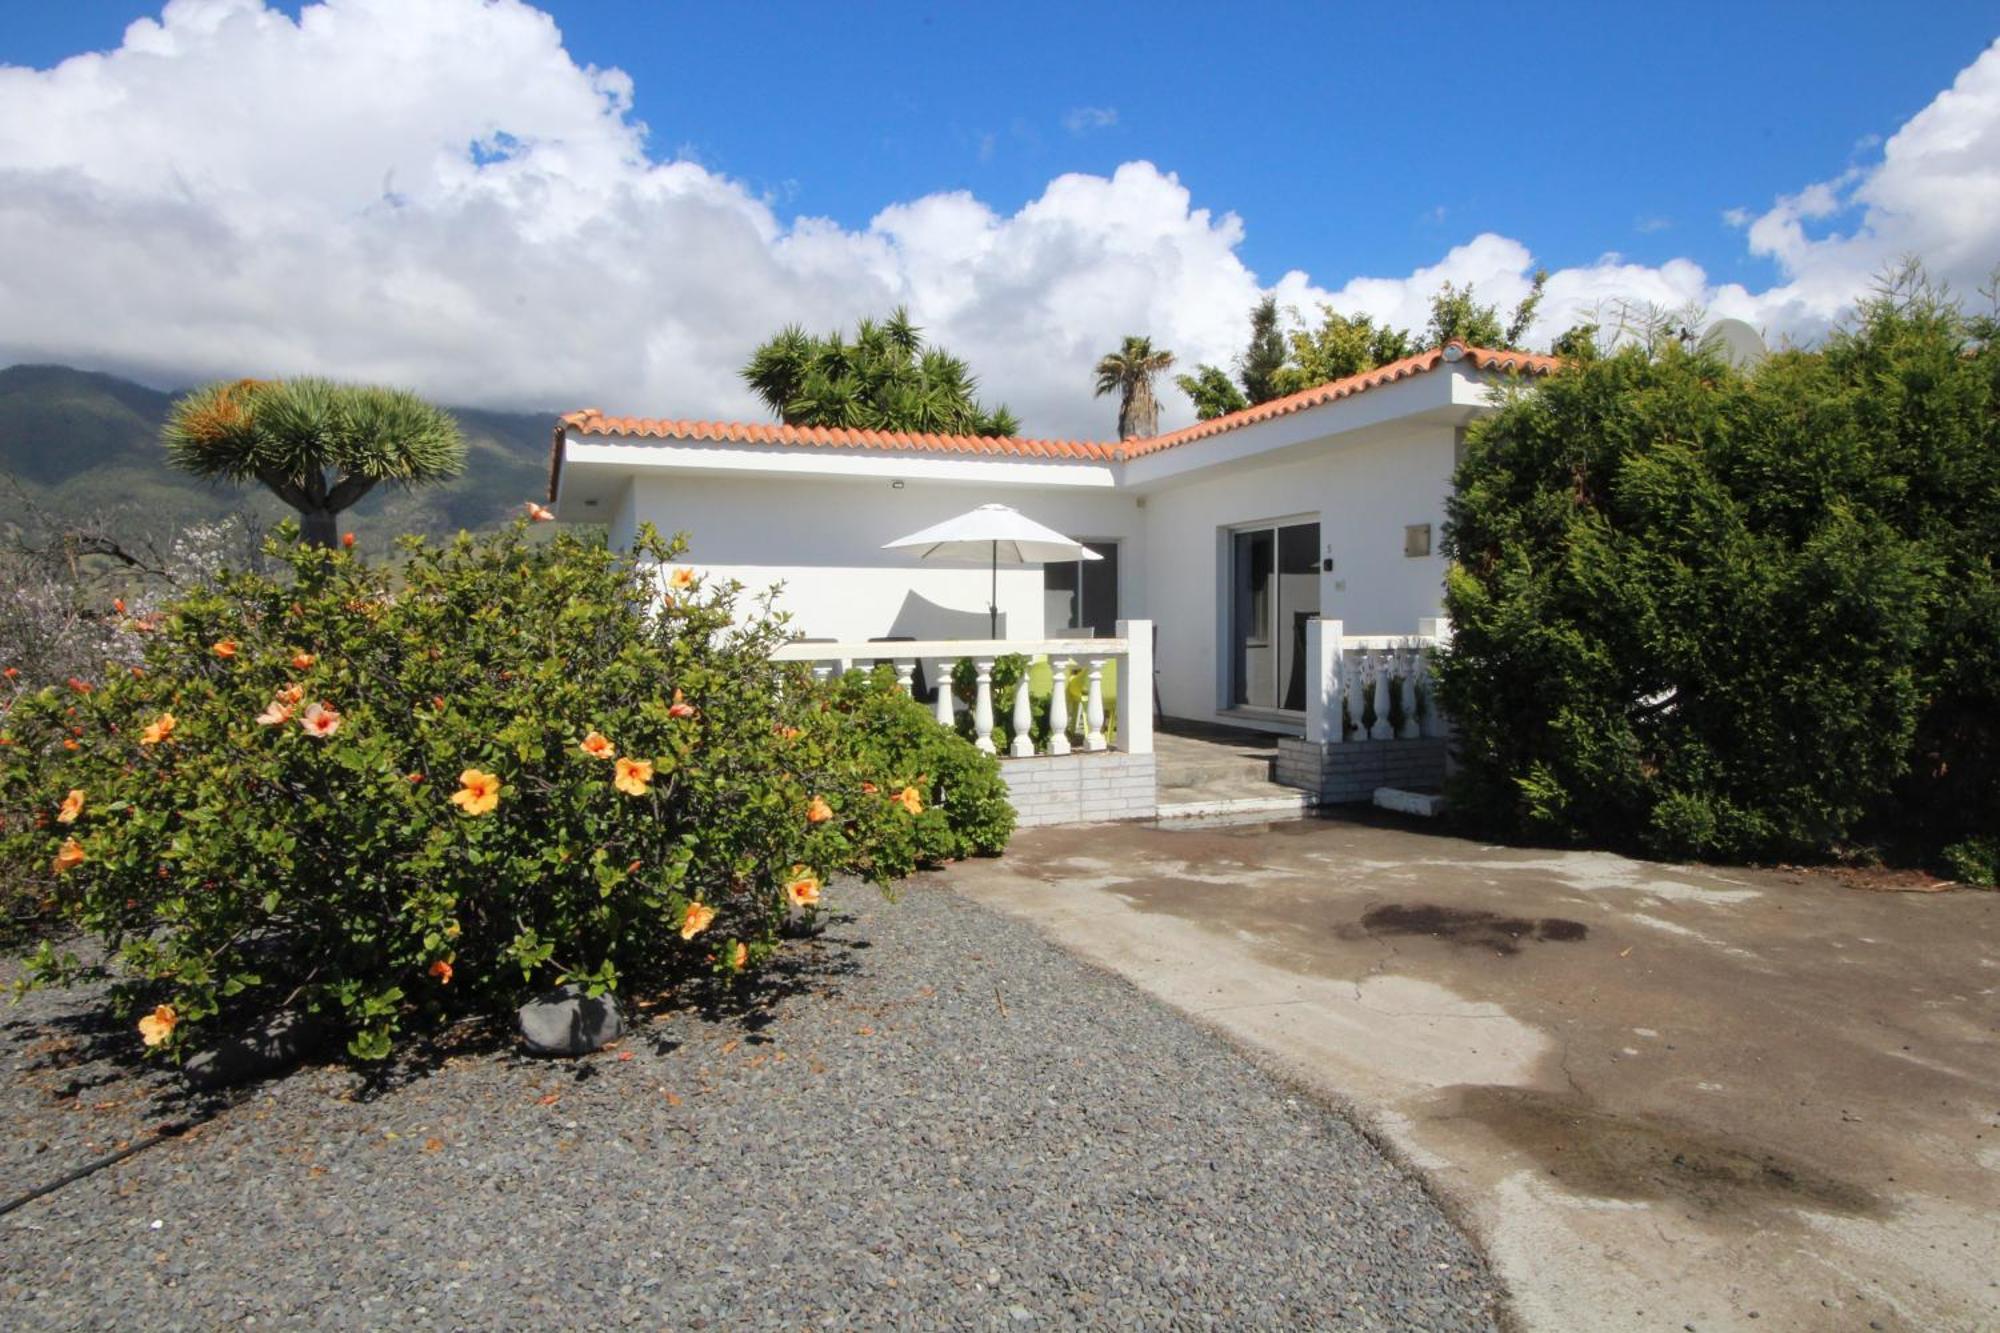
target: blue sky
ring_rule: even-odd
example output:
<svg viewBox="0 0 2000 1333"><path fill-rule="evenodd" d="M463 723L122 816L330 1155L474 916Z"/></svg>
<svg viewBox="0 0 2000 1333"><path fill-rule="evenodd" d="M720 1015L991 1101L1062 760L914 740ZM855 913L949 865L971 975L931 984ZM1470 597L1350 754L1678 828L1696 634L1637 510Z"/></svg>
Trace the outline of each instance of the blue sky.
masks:
<svg viewBox="0 0 2000 1333"><path fill-rule="evenodd" d="M1747 253L1725 210L1762 210L1780 193L1878 156L1881 139L1920 108L2000 32L1990 6L1952 3L1712 5L1540 5L1529 21L1504 21L1492 5L1274 5L1243 13L1217 5L692 5L633 0L546 3L576 60L628 71L655 157L688 156L767 195L776 209L861 225L887 202L961 188L1008 212L1064 171L1104 173L1137 157L1178 173L1199 207L1240 213L1248 225L1241 256L1267 282L1292 267L1324 274L1403 273L1483 229L1522 239L1551 267L1586 263L1611 250L1648 264L1691 255L1719 280L1763 284L1776 276L1770 260ZM0 59L33 66L116 45L127 23L159 8L132 0L11 0Z"/></svg>
<svg viewBox="0 0 2000 1333"><path fill-rule="evenodd" d="M1530 343L1631 302L1747 319L1773 339L1822 337L1886 264L1914 252L1962 292L1976 291L2000 254L2000 18L1982 5L1535 6L1190 6L671 5L634 0L173 0L0 0L0 309L0 360L62 360L169 385L205 376L306 372L396 380L458 402L761 417L736 372L757 342L788 321L826 330L903 303L1036 432L1102 434L1087 367L1125 333L1145 333L1189 363L1226 362L1241 346L1246 309L1267 293L1304 323L1324 304L1411 328L1446 279L1510 306L1538 266L1555 273ZM1192 411L1168 390L1168 422Z"/></svg>

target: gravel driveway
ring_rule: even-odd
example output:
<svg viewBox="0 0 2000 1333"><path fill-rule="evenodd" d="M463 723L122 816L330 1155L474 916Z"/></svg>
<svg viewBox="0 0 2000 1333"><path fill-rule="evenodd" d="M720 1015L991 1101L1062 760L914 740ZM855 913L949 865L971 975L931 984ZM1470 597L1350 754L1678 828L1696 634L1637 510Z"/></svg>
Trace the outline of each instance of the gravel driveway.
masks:
<svg viewBox="0 0 2000 1333"><path fill-rule="evenodd" d="M475 1042L405 1067L383 1088L336 1068L310 1068L228 1105L189 1136L164 1142L0 1217L0 1318L10 1327L289 1325L764 1327L1303 1326L1491 1328L1498 1291L1482 1260L1422 1189L1337 1116L1265 1074L1221 1040L1043 942L1029 928L919 881L892 904L854 887L822 940L801 946L755 1002L728 1012L657 1011L617 1048L571 1064L536 1062ZM0 1167L0 1201L42 1184L189 1110L163 1076L121 1062L133 1043L76 992L36 995L0 1015L0 1111L10 1132Z"/></svg>

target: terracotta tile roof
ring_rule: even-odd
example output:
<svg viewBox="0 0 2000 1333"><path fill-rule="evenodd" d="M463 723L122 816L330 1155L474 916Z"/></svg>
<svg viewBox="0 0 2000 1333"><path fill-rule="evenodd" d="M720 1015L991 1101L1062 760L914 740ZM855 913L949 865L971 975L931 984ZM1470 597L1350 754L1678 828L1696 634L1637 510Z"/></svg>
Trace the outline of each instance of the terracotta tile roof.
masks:
<svg viewBox="0 0 2000 1333"><path fill-rule="evenodd" d="M564 415L562 422L579 434L734 444L765 444L1015 457L1102 462L1117 461L1122 455L1116 443L955 435L750 423L610 417L593 408Z"/></svg>
<svg viewBox="0 0 2000 1333"><path fill-rule="evenodd" d="M553 503L560 474L564 434L715 443L874 450L1068 462L1120 462L1323 404L1463 360L1476 370L1515 374L1548 374L1561 364L1556 357L1472 347L1457 341L1380 367L1162 435L1115 442L1024 439L748 423L608 416L592 407L563 415L555 428L548 492Z"/></svg>
<svg viewBox="0 0 2000 1333"><path fill-rule="evenodd" d="M1472 347L1456 340L1445 345L1362 372L1157 436L1125 441L1125 457L1138 457L1341 399L1383 385L1436 369L1440 364L1468 361L1475 370L1515 374L1549 374L1561 365L1556 357Z"/></svg>

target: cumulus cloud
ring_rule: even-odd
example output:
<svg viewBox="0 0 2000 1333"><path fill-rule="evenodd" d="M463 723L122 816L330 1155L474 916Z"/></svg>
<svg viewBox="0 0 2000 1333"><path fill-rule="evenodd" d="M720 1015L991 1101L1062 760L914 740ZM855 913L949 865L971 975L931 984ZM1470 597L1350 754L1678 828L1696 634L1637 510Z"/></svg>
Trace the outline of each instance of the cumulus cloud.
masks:
<svg viewBox="0 0 2000 1333"><path fill-rule="evenodd" d="M1109 176L1063 175L1011 214L959 191L888 204L863 228L785 215L745 184L689 160L654 159L625 73L577 64L550 18L518 0L329 0L292 19L253 0L173 0L158 19L133 24L116 51L75 57L50 70L0 68L0 359L62 360L171 384L212 376L314 372L403 383L455 403L762 417L734 372L758 341L784 322L831 329L900 303L980 372L988 400L1006 400L1036 433L1104 435L1111 409L1090 397L1088 366L1125 332L1145 332L1190 363L1226 360L1239 348L1247 310L1266 290L1308 313L1322 302L1417 326L1439 282L1476 283L1484 299L1508 304L1526 291L1535 256L1520 240L1482 233L1411 274L1326 281L1298 271L1263 281L1240 261L1243 220L1197 207L1177 176L1147 162L1126 163ZM1715 283L1691 260L1642 267L1612 255L1552 274L1540 335L1610 298L1697 303L1803 338L1823 330L1886 262L1915 251L1960 287L1976 286L2000 243L2000 43L1882 145L1881 162L1795 191L1742 221L1746 246L1777 264L1782 281L1763 293Z"/></svg>

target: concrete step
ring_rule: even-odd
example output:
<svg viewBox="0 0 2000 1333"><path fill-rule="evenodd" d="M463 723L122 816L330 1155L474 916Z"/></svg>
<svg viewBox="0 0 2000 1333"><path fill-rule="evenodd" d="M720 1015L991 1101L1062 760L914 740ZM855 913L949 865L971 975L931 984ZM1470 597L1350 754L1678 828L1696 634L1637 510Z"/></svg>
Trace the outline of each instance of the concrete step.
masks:
<svg viewBox="0 0 2000 1333"><path fill-rule="evenodd" d="M1317 800L1312 794L1273 785L1270 794L1245 796L1204 796L1197 789L1161 790L1157 818L1162 821L1257 822L1305 817L1316 808Z"/></svg>
<svg viewBox="0 0 2000 1333"><path fill-rule="evenodd" d="M1162 756L1157 765L1161 786L1198 786L1216 783L1255 783L1272 781L1274 764L1271 759L1259 757L1242 757L1223 754L1192 759Z"/></svg>

